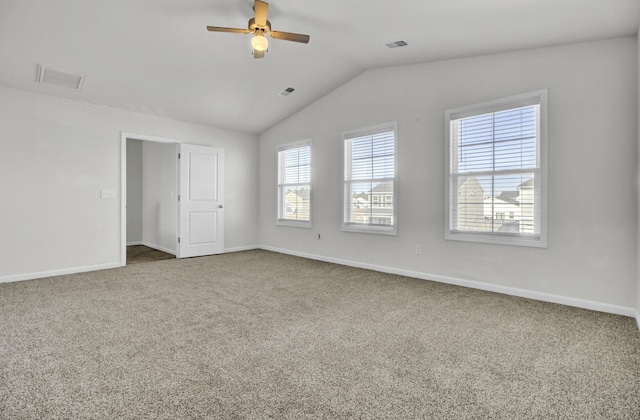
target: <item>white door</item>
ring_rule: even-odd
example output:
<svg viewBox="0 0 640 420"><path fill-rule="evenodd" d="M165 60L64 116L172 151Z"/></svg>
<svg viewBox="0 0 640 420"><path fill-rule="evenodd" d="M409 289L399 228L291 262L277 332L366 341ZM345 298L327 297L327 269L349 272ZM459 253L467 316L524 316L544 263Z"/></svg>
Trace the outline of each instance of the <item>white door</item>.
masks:
<svg viewBox="0 0 640 420"><path fill-rule="evenodd" d="M215 148L185 144L179 144L179 204L177 258L182 258L224 253L224 150Z"/></svg>

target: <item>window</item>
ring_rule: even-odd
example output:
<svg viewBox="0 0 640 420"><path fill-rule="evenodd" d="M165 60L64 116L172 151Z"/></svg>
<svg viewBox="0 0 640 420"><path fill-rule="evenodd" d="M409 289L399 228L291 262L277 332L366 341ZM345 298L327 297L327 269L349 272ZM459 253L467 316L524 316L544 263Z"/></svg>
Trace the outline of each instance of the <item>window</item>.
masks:
<svg viewBox="0 0 640 420"><path fill-rule="evenodd" d="M306 140L299 142L286 144L278 147L278 215L277 224L311 228L311 140Z"/></svg>
<svg viewBox="0 0 640 420"><path fill-rule="evenodd" d="M547 91L542 90L494 101L446 111L447 145L448 160L447 171L447 227L445 233L445 239L504 244L546 247L546 152L547 146L546 125Z"/></svg>
<svg viewBox="0 0 640 420"><path fill-rule="evenodd" d="M397 230L396 205L397 199L395 156L396 152L397 124L395 122L362 129L349 131L342 133L344 148L344 171L343 212L342 231L374 233L395 235Z"/></svg>

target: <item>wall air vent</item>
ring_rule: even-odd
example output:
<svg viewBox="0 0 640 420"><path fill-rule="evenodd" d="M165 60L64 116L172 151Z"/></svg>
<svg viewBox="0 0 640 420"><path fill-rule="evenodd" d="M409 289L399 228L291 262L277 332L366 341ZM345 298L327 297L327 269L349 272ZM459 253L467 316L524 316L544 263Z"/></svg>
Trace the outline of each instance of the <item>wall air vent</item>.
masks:
<svg viewBox="0 0 640 420"><path fill-rule="evenodd" d="M41 65L39 70L37 82L41 83L45 83L60 86L77 90L81 90L84 80L84 76L70 74Z"/></svg>
<svg viewBox="0 0 640 420"><path fill-rule="evenodd" d="M408 45L409 44L405 41L400 40L395 42L384 44L389 48L394 48L403 47Z"/></svg>
<svg viewBox="0 0 640 420"><path fill-rule="evenodd" d="M291 94L295 89L291 87L286 88L286 89L279 93L280 96L284 96L285 97Z"/></svg>

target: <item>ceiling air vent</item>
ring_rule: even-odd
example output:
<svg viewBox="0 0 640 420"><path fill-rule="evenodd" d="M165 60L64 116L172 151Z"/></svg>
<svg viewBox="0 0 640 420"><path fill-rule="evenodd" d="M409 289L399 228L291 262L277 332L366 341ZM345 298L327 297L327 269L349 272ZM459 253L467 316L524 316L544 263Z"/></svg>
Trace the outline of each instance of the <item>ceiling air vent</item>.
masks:
<svg viewBox="0 0 640 420"><path fill-rule="evenodd" d="M40 66L40 70L38 76L38 82L56 85L77 90L81 90L84 80L84 76L70 74L44 66Z"/></svg>
<svg viewBox="0 0 640 420"><path fill-rule="evenodd" d="M409 44L405 41L401 40L395 42L384 44L389 48L395 48L407 46Z"/></svg>
<svg viewBox="0 0 640 420"><path fill-rule="evenodd" d="M285 97L291 94L295 89L291 87L286 88L286 89L279 93L280 96L284 96Z"/></svg>

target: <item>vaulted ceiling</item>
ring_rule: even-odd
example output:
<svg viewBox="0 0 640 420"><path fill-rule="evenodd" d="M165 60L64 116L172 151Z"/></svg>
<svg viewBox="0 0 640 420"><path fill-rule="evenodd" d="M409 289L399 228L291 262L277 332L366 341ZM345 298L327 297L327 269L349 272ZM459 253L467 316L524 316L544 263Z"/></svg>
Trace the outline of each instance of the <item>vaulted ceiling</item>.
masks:
<svg viewBox="0 0 640 420"><path fill-rule="evenodd" d="M637 35L640 18L640 0L401 0L384 2L369 0L270 0L269 19L274 30L309 34L311 39L308 45L271 39L265 59L253 59L249 35L207 32L206 25L244 28L252 15L253 0L0 0L0 85L86 101L244 132L259 134L363 72L370 69L601 39ZM86 76L82 90L77 90L37 83L37 72L40 64L66 72ZM402 40L408 43L407 47L388 49L385 44ZM287 87L296 88L287 98L277 95Z"/></svg>

